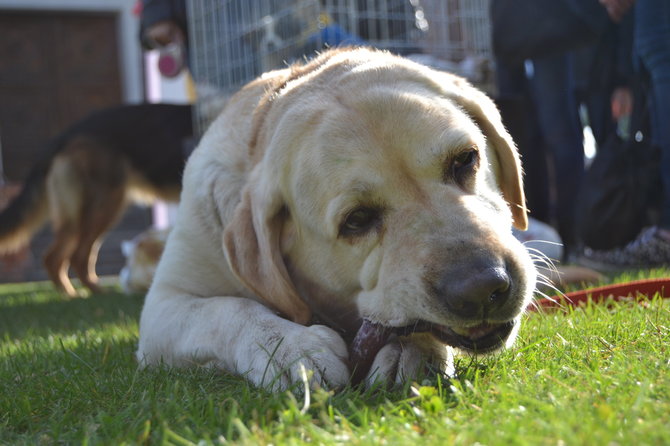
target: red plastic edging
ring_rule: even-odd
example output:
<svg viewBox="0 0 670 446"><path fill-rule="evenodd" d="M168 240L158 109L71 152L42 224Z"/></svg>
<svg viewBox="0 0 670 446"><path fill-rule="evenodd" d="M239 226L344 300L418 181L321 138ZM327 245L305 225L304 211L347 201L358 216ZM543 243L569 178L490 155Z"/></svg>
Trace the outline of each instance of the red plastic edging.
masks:
<svg viewBox="0 0 670 446"><path fill-rule="evenodd" d="M646 279L627 282L619 284L603 286L585 290L576 291L536 300L531 303L526 310L531 311L536 311L541 308L546 309L575 307L587 302L590 300L597 303L610 299L614 301L619 301L638 297L641 295L651 297L657 294L664 298L670 298L670 278L664 278L660 279Z"/></svg>

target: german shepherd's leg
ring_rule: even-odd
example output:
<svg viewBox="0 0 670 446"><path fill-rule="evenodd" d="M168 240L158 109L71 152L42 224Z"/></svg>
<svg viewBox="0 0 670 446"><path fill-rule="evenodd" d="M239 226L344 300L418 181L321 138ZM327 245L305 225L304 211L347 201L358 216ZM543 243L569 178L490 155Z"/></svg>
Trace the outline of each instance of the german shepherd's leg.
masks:
<svg viewBox="0 0 670 446"><path fill-rule="evenodd" d="M78 296L68 276L68 271L70 263L70 257L76 248L77 242L77 233L66 225L55 231L55 240L49 247L45 255L44 260L45 267L51 279L59 290L71 297Z"/></svg>
<svg viewBox="0 0 670 446"><path fill-rule="evenodd" d="M95 197L89 202L80 225L80 239L77 248L72 257L72 268L83 284L96 294L102 290L98 285L98 279L95 269L99 248L102 242L102 236L115 224L126 208L125 201L125 192L123 187L111 187L99 190Z"/></svg>
<svg viewBox="0 0 670 446"><path fill-rule="evenodd" d="M45 267L51 279L59 290L72 297L76 296L77 294L68 276L71 258L77 247L79 240L81 214L83 201L84 186L79 173L68 156L57 156L54 160L47 179L47 189L50 211L54 234L54 240L47 250L44 259Z"/></svg>
<svg viewBox="0 0 670 446"><path fill-rule="evenodd" d="M73 256L72 261L72 267L75 273L79 278L82 284L88 288L94 293L101 293L102 289L98 285L98 281L99 279L95 270L100 241L96 241L92 244L90 243L80 244Z"/></svg>

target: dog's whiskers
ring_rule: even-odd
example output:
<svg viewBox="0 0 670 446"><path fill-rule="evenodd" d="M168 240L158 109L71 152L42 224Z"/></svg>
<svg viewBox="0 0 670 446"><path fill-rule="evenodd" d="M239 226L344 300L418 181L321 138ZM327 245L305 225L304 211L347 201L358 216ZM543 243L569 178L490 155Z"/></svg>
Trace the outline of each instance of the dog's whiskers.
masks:
<svg viewBox="0 0 670 446"><path fill-rule="evenodd" d="M556 296L560 296L565 297L565 294L559 289L549 280L546 278L542 280L547 280L547 282L539 281L538 279L538 284L541 284L548 288L552 290L556 293L553 297L543 291L537 286L534 291L534 295L538 295L542 298L548 300L561 309L565 309L565 306L561 302ZM529 305L533 307L536 311L542 311L542 307L538 304L537 300L533 300Z"/></svg>
<svg viewBox="0 0 670 446"><path fill-rule="evenodd" d="M527 242L523 242L524 246L527 250L535 266L537 274L536 286L533 294L550 301L561 308L564 307L557 298L549 295L544 290L550 290L554 296L564 296L564 294L558 287L554 280L552 280L552 275L559 279L560 275L556 264L558 261L549 257L539 249L527 246ZM535 299L529 305L539 312L542 308ZM554 245L561 245L558 243L541 240L532 240L528 242L539 243L544 243Z"/></svg>

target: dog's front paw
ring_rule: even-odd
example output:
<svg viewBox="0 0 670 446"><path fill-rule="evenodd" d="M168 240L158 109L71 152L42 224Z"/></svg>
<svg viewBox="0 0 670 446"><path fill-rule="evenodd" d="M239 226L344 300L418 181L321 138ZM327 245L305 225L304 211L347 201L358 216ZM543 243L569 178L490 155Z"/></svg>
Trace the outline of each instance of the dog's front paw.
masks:
<svg viewBox="0 0 670 446"><path fill-rule="evenodd" d="M281 336L271 337L265 345L258 345L252 354L253 358L246 374L247 378L260 387L265 387L272 390L283 390L288 388L293 384L308 379L310 387L322 386L328 388L335 388L343 386L348 382L350 373L347 364L348 353L346 345L340 335L330 328L318 325L307 327L295 327Z"/></svg>
<svg viewBox="0 0 670 446"><path fill-rule="evenodd" d="M366 386L369 387L377 383L390 383L401 384L418 376L421 370L423 363L423 355L421 349L412 342L402 342L395 340L386 345L379 351L374 360L365 381Z"/></svg>
<svg viewBox="0 0 670 446"><path fill-rule="evenodd" d="M438 342L429 335L415 334L408 338L395 339L383 347L377 354L365 379L365 386L370 387L377 383L400 384L416 379L429 370L434 371L448 377L455 377L454 356L452 348Z"/></svg>

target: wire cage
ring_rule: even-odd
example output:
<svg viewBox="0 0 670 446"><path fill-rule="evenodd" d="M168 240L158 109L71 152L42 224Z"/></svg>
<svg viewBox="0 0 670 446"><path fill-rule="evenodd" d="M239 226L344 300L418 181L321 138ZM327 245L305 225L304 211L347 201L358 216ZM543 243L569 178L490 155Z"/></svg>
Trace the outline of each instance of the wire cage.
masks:
<svg viewBox="0 0 670 446"><path fill-rule="evenodd" d="M388 50L434 67L463 75L485 90L491 86L491 55L489 9L489 0L188 0L191 69L198 94L196 121L197 129L202 132L224 100L246 83L266 71L283 67L294 61L311 57L319 50L329 47L349 45L365 45Z"/></svg>

